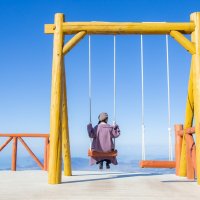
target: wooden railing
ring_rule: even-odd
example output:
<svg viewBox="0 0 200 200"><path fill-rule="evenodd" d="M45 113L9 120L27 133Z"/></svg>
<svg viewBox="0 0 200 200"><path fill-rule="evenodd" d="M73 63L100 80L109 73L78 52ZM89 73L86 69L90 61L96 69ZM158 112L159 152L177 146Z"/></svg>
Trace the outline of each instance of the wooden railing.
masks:
<svg viewBox="0 0 200 200"><path fill-rule="evenodd" d="M182 124L178 124L176 125L175 126L175 149L176 167L176 175L180 175L180 165L182 150L182 143L184 132L185 134L186 150L186 154L183 156L186 156L186 162L187 170L186 175L188 179L195 179L196 174L196 148L195 141L193 137L193 135L195 132L195 127L191 127L186 129L184 129Z"/></svg>
<svg viewBox="0 0 200 200"><path fill-rule="evenodd" d="M0 153L13 139L12 152L12 160L11 169L12 171L16 171L17 163L17 151L18 141L20 141L22 145L23 145L30 155L42 170L46 170L48 169L49 147L49 134L32 134L34 133L26 134L4 134L0 133L0 137L4 137L8 138L4 144L0 146ZM42 163L32 151L27 144L22 138L25 138L23 137L34 138L43 138L45 139L44 150L44 163Z"/></svg>

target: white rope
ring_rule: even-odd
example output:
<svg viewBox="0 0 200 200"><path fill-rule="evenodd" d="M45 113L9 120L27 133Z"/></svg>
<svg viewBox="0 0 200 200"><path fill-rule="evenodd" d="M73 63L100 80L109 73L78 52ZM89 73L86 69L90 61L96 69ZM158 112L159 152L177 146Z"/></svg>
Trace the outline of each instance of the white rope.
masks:
<svg viewBox="0 0 200 200"><path fill-rule="evenodd" d="M91 122L91 99L92 101L91 96L91 39L89 34L89 113L90 111L89 116L90 124Z"/></svg>
<svg viewBox="0 0 200 200"><path fill-rule="evenodd" d="M114 34L114 97L113 101L114 99L113 106L114 106L113 109L113 114L114 124L116 121L116 37Z"/></svg>
<svg viewBox="0 0 200 200"><path fill-rule="evenodd" d="M113 66L114 68L114 72L113 70L114 74L113 73L114 77L114 81L113 85L114 83L114 87L113 102L113 125L117 124L116 123L116 35L114 35L114 42L113 40L114 44L113 43L114 47L113 45L114 49L113 47L114 51L114 58L113 62L114 66ZM113 139L114 145L114 150L115 148L115 138Z"/></svg>
<svg viewBox="0 0 200 200"><path fill-rule="evenodd" d="M89 34L88 47L89 45L89 55L88 59L89 63L88 62L89 71L89 75L88 73L89 77L89 120L91 124L92 122L92 116L91 114L92 110L91 112L92 108L91 109L92 102L91 87L91 39ZM90 138L90 149L91 151L92 142L92 138Z"/></svg>
<svg viewBox="0 0 200 200"><path fill-rule="evenodd" d="M170 80L169 65L169 48L168 35L166 35L166 53L167 69L167 82L168 98L168 132L169 148L169 159L170 161L173 160L172 144L172 140L171 127L171 110L170 106L171 108L170 103Z"/></svg>
<svg viewBox="0 0 200 200"><path fill-rule="evenodd" d="M144 118L144 65L143 50L143 35L141 35L141 88L142 92L141 90L142 96L142 128L141 126L142 132L142 160L145 160L145 139L144 137L145 133Z"/></svg>

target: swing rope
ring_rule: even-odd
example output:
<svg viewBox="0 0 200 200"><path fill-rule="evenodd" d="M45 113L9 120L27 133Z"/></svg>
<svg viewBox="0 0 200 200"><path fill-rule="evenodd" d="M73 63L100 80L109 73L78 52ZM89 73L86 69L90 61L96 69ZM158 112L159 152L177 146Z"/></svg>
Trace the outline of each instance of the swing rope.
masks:
<svg viewBox="0 0 200 200"><path fill-rule="evenodd" d="M90 124L92 122L91 107L92 100L91 95L91 38L89 34L89 55L88 53L89 57L88 62L89 60L89 66L88 64L89 68L89 116Z"/></svg>
<svg viewBox="0 0 200 200"><path fill-rule="evenodd" d="M113 61L114 65L114 92L113 107L113 119L115 120L113 122L115 125L116 121L116 35L114 35L114 63Z"/></svg>
<svg viewBox="0 0 200 200"><path fill-rule="evenodd" d="M169 150L169 161L172 161L173 159L172 145L172 141L171 126L171 112L170 97L170 80L169 65L169 48L168 35L166 35L166 59L167 63L166 61L167 65L167 83L168 99L168 134Z"/></svg>
<svg viewBox="0 0 200 200"><path fill-rule="evenodd" d="M142 100L142 117L141 121L142 119L142 124L141 128L142 134L141 132L142 136L142 160L145 160L145 139L144 137L145 133L144 118L144 59L143 54L144 56L143 51L143 35L141 35L141 43L140 41L141 47L141 88L142 92L141 90Z"/></svg>
<svg viewBox="0 0 200 200"><path fill-rule="evenodd" d="M89 50L88 55L89 55L88 60L89 64L88 62L89 71L88 69L89 73L88 76L89 74L89 120L91 124L92 122L92 113L91 115L92 111L92 107L91 109L92 104L92 100L91 89L92 91L91 84L91 39L90 34L88 40L88 45L89 49L87 50ZM92 141L93 141L91 137L90 139L90 150L92 150Z"/></svg>
<svg viewBox="0 0 200 200"><path fill-rule="evenodd" d="M113 124L114 126L116 123L116 35L114 35L114 42L113 40L114 44L113 43L114 47L113 45L114 49L113 47L114 51L113 66L114 67L113 74L114 72L113 76L114 74L114 84L113 82L114 86L113 84L114 88L113 101L113 121L114 119ZM115 149L115 137L113 140L114 146L114 151Z"/></svg>

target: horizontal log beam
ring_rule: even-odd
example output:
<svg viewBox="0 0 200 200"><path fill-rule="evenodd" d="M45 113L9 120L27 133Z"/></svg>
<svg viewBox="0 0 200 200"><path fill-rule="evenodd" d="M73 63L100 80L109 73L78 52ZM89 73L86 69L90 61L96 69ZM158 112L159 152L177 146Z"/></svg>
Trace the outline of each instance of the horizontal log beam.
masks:
<svg viewBox="0 0 200 200"><path fill-rule="evenodd" d="M63 54L65 55L67 53L80 41L87 33L86 31L82 31L78 33L65 44L63 48Z"/></svg>
<svg viewBox="0 0 200 200"><path fill-rule="evenodd" d="M62 29L65 35L66 34L75 34L81 31L86 31L88 35L89 34L168 34L172 31L178 31L181 33L185 34L189 34L193 32L195 28L195 27L194 23L190 22L183 23L151 22L145 22L139 23L129 22L131 23L125 22L66 22L62 24ZM55 30L55 24L45 24L45 33L48 34L53 34Z"/></svg>
<svg viewBox="0 0 200 200"><path fill-rule="evenodd" d="M170 34L171 38L172 37L180 44L188 51L192 54L192 55L196 53L195 44L193 43L189 40L182 34L178 31L171 31Z"/></svg>
<svg viewBox="0 0 200 200"><path fill-rule="evenodd" d="M0 133L0 137L45 137L43 138L49 137L49 134L41 134L29 133L31 134L27 133L20 133L14 134L4 133Z"/></svg>

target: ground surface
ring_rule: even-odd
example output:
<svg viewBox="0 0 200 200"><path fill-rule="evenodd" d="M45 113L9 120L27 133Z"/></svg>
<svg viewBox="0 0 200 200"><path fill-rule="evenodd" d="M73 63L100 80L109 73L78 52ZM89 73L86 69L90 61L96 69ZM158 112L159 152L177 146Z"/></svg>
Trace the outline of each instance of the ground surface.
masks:
<svg viewBox="0 0 200 200"><path fill-rule="evenodd" d="M177 177L174 175L169 174L165 175L137 173L129 173L111 172L105 171L101 172L87 171L74 171L72 177L63 177L62 184L56 185L51 185L47 184L47 173L43 171L36 171L19 171L15 172L7 171L0 171L0 200L8 200L12 199L21 200L27 200L31 199L42 200L60 200L64 199L68 200L72 199L81 200L93 200L106 199L110 200L115 199L152 200L191 200L195 199L196 200L200 199L200 186L198 186L196 182L186 180L185 178Z"/></svg>

